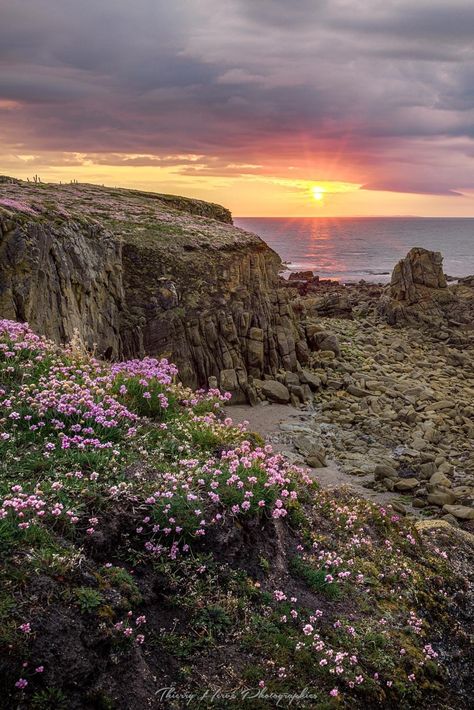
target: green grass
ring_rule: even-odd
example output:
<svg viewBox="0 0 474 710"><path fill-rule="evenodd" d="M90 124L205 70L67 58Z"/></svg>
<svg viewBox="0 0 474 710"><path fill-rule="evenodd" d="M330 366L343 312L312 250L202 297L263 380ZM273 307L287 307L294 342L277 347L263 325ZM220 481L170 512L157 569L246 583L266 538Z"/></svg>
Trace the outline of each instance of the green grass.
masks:
<svg viewBox="0 0 474 710"><path fill-rule="evenodd" d="M290 561L289 568L293 575L302 579L311 590L323 593L331 598L337 598L341 595L340 587L337 582L330 582L326 581L327 575L335 574L333 568L321 567L316 567L312 564L298 557L293 557Z"/></svg>

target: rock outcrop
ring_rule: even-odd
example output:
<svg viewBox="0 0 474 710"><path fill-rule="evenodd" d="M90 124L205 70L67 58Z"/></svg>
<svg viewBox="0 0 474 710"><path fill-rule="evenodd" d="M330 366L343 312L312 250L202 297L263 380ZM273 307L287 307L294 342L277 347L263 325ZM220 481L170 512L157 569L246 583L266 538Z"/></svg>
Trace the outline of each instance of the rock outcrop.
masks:
<svg viewBox="0 0 474 710"><path fill-rule="evenodd" d="M404 259L400 260L393 270L390 287L391 298L400 301L406 301L411 304L421 301L427 294L425 289L447 289L447 282L442 268L443 258L440 252L429 251L415 246Z"/></svg>
<svg viewBox="0 0 474 710"><path fill-rule="evenodd" d="M394 268L390 283L380 301L380 311L389 324L423 324L431 326L438 326L453 320L456 324L467 324L472 323L474 312L474 292L468 283L449 286L442 268L443 258L440 252L434 252L416 246Z"/></svg>
<svg viewBox="0 0 474 710"><path fill-rule="evenodd" d="M214 377L221 386L232 384L236 394L248 393L252 377L275 374L279 368L291 371L307 361L308 350L303 330L294 315L287 290L280 287L280 258L260 238L233 226L230 213L225 208L196 200L172 196L78 184L67 185L37 184L3 180L0 184L0 316L29 322L34 329L61 343L71 339L76 329L89 348L95 347L99 355L114 358L165 354L179 366L183 382L194 387L207 385L209 377Z"/></svg>

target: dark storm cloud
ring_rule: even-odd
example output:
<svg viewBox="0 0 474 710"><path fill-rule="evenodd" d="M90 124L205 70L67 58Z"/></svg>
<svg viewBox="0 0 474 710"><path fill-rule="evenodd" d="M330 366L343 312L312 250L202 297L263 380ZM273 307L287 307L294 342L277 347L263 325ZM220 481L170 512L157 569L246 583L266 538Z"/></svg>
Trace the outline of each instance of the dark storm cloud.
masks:
<svg viewBox="0 0 474 710"><path fill-rule="evenodd" d="M239 6L241 12L249 20L253 22L260 28L267 26L281 27L285 29L289 27L296 28L300 27L321 19L321 13L325 13L329 5L329 0L295 0L290 4L288 0L259 0L255 2L247 0L237 0L236 5Z"/></svg>
<svg viewBox="0 0 474 710"><path fill-rule="evenodd" d="M352 164L371 188L441 193L474 186L473 150L474 126L474 3L470 0L385 0L133 0L60 0L0 0L0 124L4 141L25 151L82 152L105 156L95 161L112 164L172 166L176 156L190 153L202 155L199 166L176 159L186 173L235 175L240 164L270 165L277 175L276 154L283 163L301 165L313 165L317 174L321 156L333 153L342 163Z"/></svg>
<svg viewBox="0 0 474 710"><path fill-rule="evenodd" d="M413 38L420 42L426 39L445 43L466 40L471 44L474 30L474 4L466 0L442 0L422 0L418 2L405 2L359 3L370 11L365 13L357 12L346 15L338 13L330 23L337 27L346 29L349 33L362 32L368 35L378 34L385 36L396 36L404 39Z"/></svg>

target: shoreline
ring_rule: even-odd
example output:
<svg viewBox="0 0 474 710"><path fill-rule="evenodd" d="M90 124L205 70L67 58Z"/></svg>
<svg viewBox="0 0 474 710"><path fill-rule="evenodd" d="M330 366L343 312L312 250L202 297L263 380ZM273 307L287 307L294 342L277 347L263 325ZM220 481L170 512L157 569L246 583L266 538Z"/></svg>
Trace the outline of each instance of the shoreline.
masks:
<svg viewBox="0 0 474 710"><path fill-rule="evenodd" d="M262 402L265 382L255 381L258 406L235 404L228 408L229 416L237 422L249 420L249 431L255 431L296 464L305 466L323 488L347 487L358 496L382 504L390 503L397 512L420 519L441 519L474 533L474 325L467 309L463 323L456 322L451 315L431 316L420 301L407 315L420 315L420 320L389 324L379 310L384 287L366 283L346 286L305 276L304 272L286 283L294 291L294 301L314 317L314 338L326 344L311 352L308 367L311 376L311 396L300 402L293 396L290 404ZM463 297L466 309L473 308L472 284L467 282L452 288ZM294 376L282 371L275 378L293 392ZM307 370L299 371L300 382L307 382ZM450 298L450 290L444 287L439 292Z"/></svg>

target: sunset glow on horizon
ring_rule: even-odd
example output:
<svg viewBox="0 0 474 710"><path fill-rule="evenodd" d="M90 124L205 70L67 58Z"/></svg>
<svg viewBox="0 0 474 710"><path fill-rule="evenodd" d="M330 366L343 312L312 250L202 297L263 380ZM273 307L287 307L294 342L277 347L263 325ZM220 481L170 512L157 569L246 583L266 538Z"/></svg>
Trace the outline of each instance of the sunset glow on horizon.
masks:
<svg viewBox="0 0 474 710"><path fill-rule="evenodd" d="M318 186L313 186L312 189L313 198L317 201L322 201L324 196L325 190L322 188Z"/></svg>
<svg viewBox="0 0 474 710"><path fill-rule="evenodd" d="M0 172L25 179L38 174L43 181L77 181L179 194L225 204L237 216L379 216L383 215L474 216L474 101L469 81L474 61L474 5L467 0L378 3L374 0L357 0L357 18L344 0L302 0L297 4L271 0L252 3L241 0L188 0L185 4L151 0L104 0L97 4L64 2L60 13L54 0L6 4L0 25Z"/></svg>

